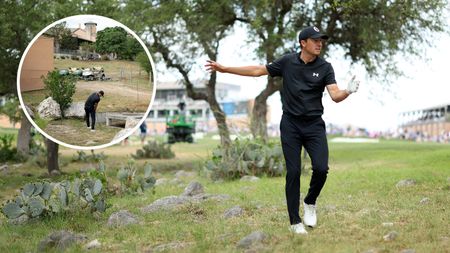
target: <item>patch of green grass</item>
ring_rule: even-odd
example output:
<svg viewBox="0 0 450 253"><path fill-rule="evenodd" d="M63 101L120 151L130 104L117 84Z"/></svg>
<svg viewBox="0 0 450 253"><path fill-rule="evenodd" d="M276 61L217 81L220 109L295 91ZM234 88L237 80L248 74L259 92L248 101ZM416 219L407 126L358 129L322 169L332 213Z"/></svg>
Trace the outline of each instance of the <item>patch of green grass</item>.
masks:
<svg viewBox="0 0 450 253"><path fill-rule="evenodd" d="M185 243L187 247L168 252L241 252L235 247L238 241L253 231L262 230L270 237L263 245L261 252L365 252L371 250L379 252L399 252L404 249L413 249L417 252L447 252L450 247L449 235L450 227L448 222L450 198L450 145L391 141L383 141L377 144L356 144L330 143L330 169L327 182L318 201L318 227L309 230L308 236L293 235L288 230L289 225L284 192L284 177L272 178L263 177L257 182L230 181L215 183L199 175L192 179L182 179L181 185L169 184L156 187L154 195L148 192L142 195L109 198L112 205L107 211L96 218L84 212L74 212L20 226L6 225L3 216L0 220L3 224L0 229L0 252L20 252L35 251L40 240L55 230L64 229L87 235L89 240L98 239L102 244L101 248L92 252L141 252L158 245L174 242ZM178 143L172 146L177 158L166 160L138 160L138 165L148 161L154 166L154 173L157 178L174 178L174 169L187 169L189 163L196 169L218 143L208 138L193 144ZM203 184L207 193L216 194L229 194L232 199L218 202L213 200L190 204L173 211L162 211L146 214L141 213L140 209L165 196L181 194L185 186L193 179ZM103 150L110 157L106 160L108 176L114 177L117 168L128 159L130 152L141 147L117 145ZM141 223L122 228L114 229L105 226L110 213L126 208L139 217ZM24 171L39 171L25 166L17 169L3 181L8 187L0 184L3 199L14 193L11 189L20 187L20 173ZM238 204L245 210L244 216L228 219L222 218L224 211ZM90 164L71 163L61 169L70 174ZM305 196L311 174L304 174L301 179L301 193ZM397 189L396 184L403 179L414 179L418 184ZM397 231L399 235L395 240L387 242L382 237L391 231ZM70 150L63 148L61 160L68 161L71 156ZM67 252L81 252L83 245L70 248ZM420 204L422 198L429 198L429 203ZM393 222L393 227L382 226L387 222Z"/></svg>

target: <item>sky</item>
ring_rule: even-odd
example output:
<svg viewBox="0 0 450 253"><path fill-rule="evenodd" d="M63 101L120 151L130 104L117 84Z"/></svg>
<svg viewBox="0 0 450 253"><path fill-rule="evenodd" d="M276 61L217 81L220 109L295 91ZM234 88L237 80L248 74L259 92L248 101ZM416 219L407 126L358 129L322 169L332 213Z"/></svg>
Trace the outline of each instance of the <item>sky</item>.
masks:
<svg viewBox="0 0 450 253"><path fill-rule="evenodd" d="M112 19L100 16L94 15L80 15L76 16L73 16L66 20L66 24L67 23L66 27L73 28L78 28L81 23L81 28L84 29L84 23L90 22L94 22L97 23L97 31L101 31L107 27L124 26L122 24Z"/></svg>
<svg viewBox="0 0 450 253"><path fill-rule="evenodd" d="M400 123L398 115L402 112L446 104L450 104L450 81L445 78L445 73L450 72L448 61L450 54L450 34L441 34L434 37L431 46L424 45L422 49L425 53L423 58L404 59L397 56L399 62L397 66L406 74L399 78L391 78L392 83L390 83L391 91L382 91L383 84L379 83L375 80L368 79L362 66L351 66L349 61L343 57L343 53L338 50L333 52L330 56L325 58L334 68L338 85L341 89L345 89L349 80L354 74L361 82L359 91L340 103L334 103L326 93L323 98L324 112L323 118L326 122L342 126L350 126L365 128L371 131L384 131L395 130ZM266 64L260 60L254 58L254 45L249 44L242 38L246 38L245 30L237 28L233 35L224 39L220 48L218 62L227 66L240 66ZM262 91L266 83L266 77L244 77L228 74L218 73L217 81L241 85L241 99L254 98ZM279 93L276 93L269 98L268 103L271 108L271 123L278 124L281 119L282 109ZM180 76L164 72L159 75L159 80L173 80ZM208 73L198 67L195 71L199 77L208 78ZM200 59L197 66L203 66L206 59Z"/></svg>

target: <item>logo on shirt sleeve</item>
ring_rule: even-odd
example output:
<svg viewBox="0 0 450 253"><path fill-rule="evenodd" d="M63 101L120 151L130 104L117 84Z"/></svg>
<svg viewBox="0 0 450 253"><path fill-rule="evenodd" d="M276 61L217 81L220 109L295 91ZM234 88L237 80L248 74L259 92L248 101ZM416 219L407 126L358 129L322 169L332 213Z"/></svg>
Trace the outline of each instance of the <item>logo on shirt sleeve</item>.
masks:
<svg viewBox="0 0 450 253"><path fill-rule="evenodd" d="M315 77L319 77L319 73L315 73L313 72L312 76Z"/></svg>

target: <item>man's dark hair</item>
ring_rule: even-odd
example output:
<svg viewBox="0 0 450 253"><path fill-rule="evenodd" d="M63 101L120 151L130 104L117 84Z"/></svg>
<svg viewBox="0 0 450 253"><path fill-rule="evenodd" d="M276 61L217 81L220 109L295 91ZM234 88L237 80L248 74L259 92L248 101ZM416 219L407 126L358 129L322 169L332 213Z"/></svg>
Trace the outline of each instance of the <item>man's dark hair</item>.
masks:
<svg viewBox="0 0 450 253"><path fill-rule="evenodd" d="M104 91L100 90L99 93L103 98L104 95Z"/></svg>

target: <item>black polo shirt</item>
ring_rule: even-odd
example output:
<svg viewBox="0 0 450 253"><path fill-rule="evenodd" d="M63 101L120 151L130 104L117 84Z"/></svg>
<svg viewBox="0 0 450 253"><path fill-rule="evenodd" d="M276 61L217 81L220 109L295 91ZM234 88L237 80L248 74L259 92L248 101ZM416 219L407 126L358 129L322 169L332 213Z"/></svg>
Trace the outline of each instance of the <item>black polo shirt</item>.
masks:
<svg viewBox="0 0 450 253"><path fill-rule="evenodd" d="M96 104L100 102L100 96L99 96L96 91L95 93L92 93L87 99L85 103L85 109L92 110L94 110L95 103Z"/></svg>
<svg viewBox="0 0 450 253"><path fill-rule="evenodd" d="M291 53L285 55L278 59L266 65L267 70L272 77L279 76L283 77L283 86L280 91L283 108L283 112L296 116L306 117L315 116L319 116L323 114L322 98L325 86L336 83L334 72L332 65L318 56L313 62L306 64L300 59L300 53Z"/></svg>

